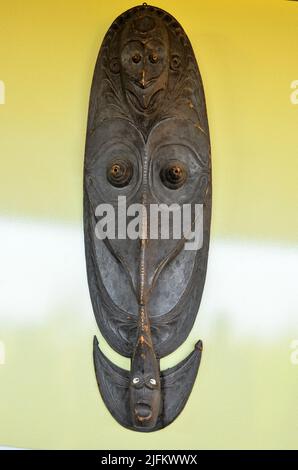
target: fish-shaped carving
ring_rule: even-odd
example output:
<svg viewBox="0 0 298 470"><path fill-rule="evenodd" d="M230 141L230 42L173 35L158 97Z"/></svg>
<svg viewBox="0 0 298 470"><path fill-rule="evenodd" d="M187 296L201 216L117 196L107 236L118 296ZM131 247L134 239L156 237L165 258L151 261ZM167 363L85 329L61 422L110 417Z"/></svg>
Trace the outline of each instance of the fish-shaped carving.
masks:
<svg viewBox="0 0 298 470"><path fill-rule="evenodd" d="M94 361L97 380L101 396L114 418L125 427L139 431L154 431L171 423L182 410L191 391L201 359L202 341L197 343L193 352L173 368L160 371L160 359L176 350L187 338L193 326L200 304L206 275L210 229L211 207L211 173L209 132L203 87L197 63L190 43L182 28L173 17L161 9L145 4L128 10L116 19L106 34L97 59L91 90L84 167L84 224L87 271L91 301L98 326L105 339L115 351L131 359L130 371L119 368L103 355L95 337L94 344ZM172 210L174 228L174 213L183 213L185 207L189 208L188 230L181 230L180 236L162 236L162 216L154 226L151 207L161 205ZM201 243L195 248L187 248L195 229L199 217L201 225ZM139 235L127 237L129 225L138 212ZM111 224L112 231L102 236L104 224L99 224L105 214L105 229L111 220L111 214L116 216ZM122 224L124 220L127 230L124 234Z"/></svg>

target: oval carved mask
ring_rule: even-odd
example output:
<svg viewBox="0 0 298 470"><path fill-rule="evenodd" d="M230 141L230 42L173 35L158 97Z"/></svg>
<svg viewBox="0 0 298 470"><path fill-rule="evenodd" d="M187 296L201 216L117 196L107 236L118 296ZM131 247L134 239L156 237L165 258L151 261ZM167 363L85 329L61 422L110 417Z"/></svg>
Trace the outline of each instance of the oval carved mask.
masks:
<svg viewBox="0 0 298 470"><path fill-rule="evenodd" d="M114 418L125 427L139 431L154 431L171 423L181 411L186 403L196 377L202 353L202 342L198 341L192 353L176 366L166 370L160 370L160 359L176 350L187 338L193 326L201 301L207 266L211 210L211 173L209 132L203 87L197 63L190 43L182 28L171 15L155 7L144 5L127 11L116 19L106 34L97 59L90 96L84 170L84 225L86 258L89 288L93 309L99 329L106 340L116 352L131 359L131 370L120 369L101 352L96 337L94 341L94 361L97 381L102 398Z"/></svg>

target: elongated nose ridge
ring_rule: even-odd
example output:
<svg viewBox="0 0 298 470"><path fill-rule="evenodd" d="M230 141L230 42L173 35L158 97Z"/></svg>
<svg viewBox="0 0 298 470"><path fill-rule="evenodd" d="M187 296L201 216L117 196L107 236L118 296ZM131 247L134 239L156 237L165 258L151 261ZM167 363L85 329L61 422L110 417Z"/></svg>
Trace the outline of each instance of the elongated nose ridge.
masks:
<svg viewBox="0 0 298 470"><path fill-rule="evenodd" d="M140 76L138 78L135 83L137 84L139 88L144 89L146 89L150 83L150 80L147 79L146 76L145 70L142 70L142 72Z"/></svg>

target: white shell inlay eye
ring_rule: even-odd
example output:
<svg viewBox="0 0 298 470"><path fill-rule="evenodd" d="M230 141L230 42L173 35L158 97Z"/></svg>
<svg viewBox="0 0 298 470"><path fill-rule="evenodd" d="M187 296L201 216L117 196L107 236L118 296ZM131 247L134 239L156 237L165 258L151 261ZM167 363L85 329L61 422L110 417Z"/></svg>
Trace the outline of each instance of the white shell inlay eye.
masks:
<svg viewBox="0 0 298 470"><path fill-rule="evenodd" d="M135 384L139 383L140 379L138 377L134 377L136 378L133 378L132 382Z"/></svg>
<svg viewBox="0 0 298 470"><path fill-rule="evenodd" d="M152 378L150 380L150 384L155 385L156 385L156 380Z"/></svg>

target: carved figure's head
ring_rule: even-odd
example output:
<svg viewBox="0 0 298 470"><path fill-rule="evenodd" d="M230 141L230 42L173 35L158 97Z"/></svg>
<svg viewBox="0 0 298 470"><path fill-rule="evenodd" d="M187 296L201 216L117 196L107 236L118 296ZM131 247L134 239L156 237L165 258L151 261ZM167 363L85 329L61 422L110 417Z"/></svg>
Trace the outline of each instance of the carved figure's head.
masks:
<svg viewBox="0 0 298 470"><path fill-rule="evenodd" d="M150 428L155 426L160 413L161 403L160 380L160 375L158 362L152 349L152 345L144 335L140 335L132 360L130 376L130 405L132 421L136 427L145 427Z"/></svg>
<svg viewBox="0 0 298 470"><path fill-rule="evenodd" d="M128 102L140 113L152 113L155 109L166 89L168 80L169 58L169 43L167 31L165 26L159 19L148 14L130 20L122 32L120 57L122 86L125 91Z"/></svg>

